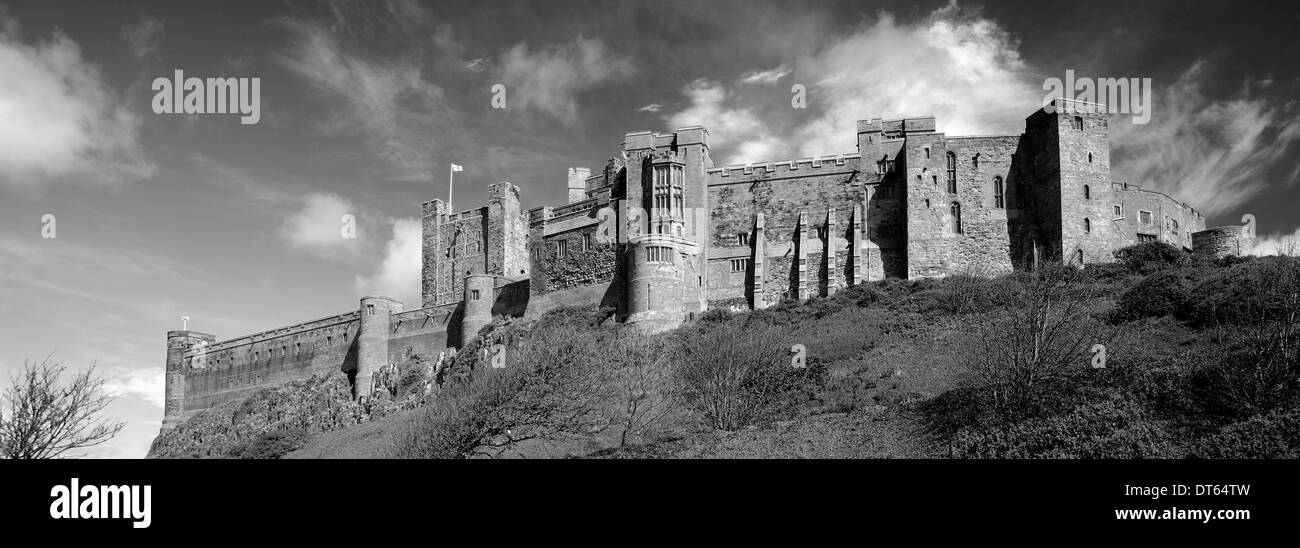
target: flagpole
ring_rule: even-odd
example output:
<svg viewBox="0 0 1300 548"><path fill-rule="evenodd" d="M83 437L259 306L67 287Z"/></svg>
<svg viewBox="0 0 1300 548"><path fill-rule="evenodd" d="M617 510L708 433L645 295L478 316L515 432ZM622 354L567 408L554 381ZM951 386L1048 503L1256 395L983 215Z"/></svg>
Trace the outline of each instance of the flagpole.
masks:
<svg viewBox="0 0 1300 548"><path fill-rule="evenodd" d="M452 206L452 198L454 187L454 170L451 164L449 162L449 187L448 208L448 212L453 214L456 212Z"/></svg>

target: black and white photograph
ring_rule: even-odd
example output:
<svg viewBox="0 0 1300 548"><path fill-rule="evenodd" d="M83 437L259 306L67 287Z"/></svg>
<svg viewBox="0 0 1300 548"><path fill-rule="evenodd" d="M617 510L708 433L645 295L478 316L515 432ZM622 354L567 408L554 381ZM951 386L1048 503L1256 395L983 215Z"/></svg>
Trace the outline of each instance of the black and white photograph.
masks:
<svg viewBox="0 0 1300 548"><path fill-rule="evenodd" d="M1256 1L768 0L266 0L0 0L0 460L0 471L31 486L8 488L3 515L55 532L97 526L117 537L214 525L201 515L238 501L253 515L287 506L366 506L413 493L517 491L507 481L549 482L520 490L531 499L566 491L588 504L638 485L706 505L689 492L746 498L711 481L795 490L772 500L829 501L850 492L920 493L979 512L1053 512L1056 525L1200 534L1285 525L1299 484L1276 465L1300 456L1300 7ZM942 486L997 481L1003 494ZM285 487L270 501L253 493L273 481Z"/></svg>

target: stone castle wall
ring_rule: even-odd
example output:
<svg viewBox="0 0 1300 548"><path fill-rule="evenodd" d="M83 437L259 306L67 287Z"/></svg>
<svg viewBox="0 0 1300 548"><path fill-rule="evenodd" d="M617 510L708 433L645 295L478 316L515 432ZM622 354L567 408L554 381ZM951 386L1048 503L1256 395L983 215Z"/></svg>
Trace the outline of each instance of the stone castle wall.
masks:
<svg viewBox="0 0 1300 548"><path fill-rule="evenodd" d="M367 393L369 373L385 364L461 346L495 316L531 316L564 305L596 305L618 309L618 319L669 327L711 307L765 307L783 300L829 295L852 284L890 278L915 278L960 274L993 275L1053 260L1110 261L1116 249L1152 239L1215 253L1239 253L1249 239L1238 226L1206 231L1201 213L1166 195L1111 181L1107 117L1060 110L1034 112L1020 135L950 136L937 132L933 116L857 122L857 153L714 168L709 154L707 130L697 127L665 133L627 133L621 152L598 171L573 167L566 180L569 204L522 211L518 187L505 182L491 184L487 205L455 213L441 199L423 203L422 308L403 312L401 303L382 297L366 297L357 311L220 342L196 331L168 333L166 416L169 420L243 397L257 389L331 370L356 375L356 395ZM668 213L653 210L655 169L668 167L683 180L681 196Z"/></svg>

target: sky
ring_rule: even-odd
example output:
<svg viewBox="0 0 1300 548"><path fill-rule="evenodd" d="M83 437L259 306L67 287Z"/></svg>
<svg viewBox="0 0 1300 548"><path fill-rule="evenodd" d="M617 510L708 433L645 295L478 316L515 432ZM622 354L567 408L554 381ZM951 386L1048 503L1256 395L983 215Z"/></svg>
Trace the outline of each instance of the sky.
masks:
<svg viewBox="0 0 1300 548"><path fill-rule="evenodd" d="M352 310L362 295L381 294L419 303L419 203L448 196L448 163L465 166L456 176L454 207L465 210L484 201L488 184L506 180L520 186L525 207L565 203L568 166L603 167L629 132L706 125L715 165L854 152L856 119L934 113L940 130L951 135L1017 133L1044 98L1044 81L1065 76L1151 78L1151 120L1138 125L1126 114L1111 117L1113 178L1169 193L1206 213L1209 227L1238 224L1243 213L1255 214L1265 253L1300 235L1300 124L1296 124L1300 86L1300 25L1282 4L1203 2L717 1L248 2L0 1L0 386L27 361L51 355L75 371L96 364L116 398L107 414L128 425L112 442L86 452L87 457L140 458L157 432L162 416L165 331L187 326L223 339ZM153 81L180 71L198 78L259 78L258 123L242 124L238 114L156 113ZM345 213L355 218L355 239L341 236ZM493 108L494 85L504 86L504 108ZM795 85L803 87L805 108L792 108Z"/></svg>

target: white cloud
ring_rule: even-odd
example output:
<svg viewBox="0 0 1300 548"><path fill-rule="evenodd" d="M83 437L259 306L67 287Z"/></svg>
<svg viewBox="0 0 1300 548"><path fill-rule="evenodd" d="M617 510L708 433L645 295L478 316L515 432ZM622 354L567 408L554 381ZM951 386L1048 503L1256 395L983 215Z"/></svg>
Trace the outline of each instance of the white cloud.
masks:
<svg viewBox="0 0 1300 548"><path fill-rule="evenodd" d="M57 30L50 39L31 45L21 42L15 23L0 28L0 185L31 191L50 184L75 182L90 186L118 187L128 182L152 176L156 168L144 158L139 142L140 119L117 95L104 79L97 67L83 59L79 45Z"/></svg>
<svg viewBox="0 0 1300 548"><path fill-rule="evenodd" d="M664 119L674 128L702 125L709 130L711 148L730 152L723 163L741 163L768 160L780 143L779 139L771 135L769 128L752 110L736 106L737 98L729 94L721 84L707 80L702 79L692 82L683 88L682 92L687 98L688 104L683 110L667 115Z"/></svg>
<svg viewBox="0 0 1300 548"><path fill-rule="evenodd" d="M280 235L292 249L308 251L324 258L337 258L340 252L351 255L359 251L359 243L362 230L355 225L357 238L344 238L343 216L350 214L355 222L358 217L357 212L352 203L336 194L316 192L308 195L304 198L301 209L286 219L280 229Z"/></svg>
<svg viewBox="0 0 1300 548"><path fill-rule="evenodd" d="M646 112L655 113L660 111L662 107L659 103L651 103L636 109L637 112Z"/></svg>
<svg viewBox="0 0 1300 548"><path fill-rule="evenodd" d="M1250 254L1257 256L1264 256L1283 255L1300 256L1300 228L1289 234L1277 233L1264 237L1257 238L1255 245Z"/></svg>
<svg viewBox="0 0 1300 548"><path fill-rule="evenodd" d="M837 41L800 63L794 82L806 81L810 100L824 103L822 117L798 129L795 140L804 156L854 151L856 143L856 120L877 117L935 114L940 130L952 135L1022 132L1025 118L1041 103L1041 82L1033 82L1011 36L994 21L962 12L953 2L914 23L899 23L892 15L883 14L873 23Z"/></svg>
<svg viewBox="0 0 1300 548"><path fill-rule="evenodd" d="M489 67L487 61L482 58L476 58L465 63L464 68L470 72L479 73L486 71Z"/></svg>
<svg viewBox="0 0 1300 548"><path fill-rule="evenodd" d="M376 272L368 276L357 276L354 284L359 295L380 295L392 297L402 301L410 308L417 308L421 303L422 227L420 220L413 218L392 219L392 236L387 245L385 256Z"/></svg>
<svg viewBox="0 0 1300 548"><path fill-rule="evenodd" d="M578 37L572 44L554 45L530 52L526 44L520 42L501 56L501 78L507 89L507 108L531 108L548 114L567 124L575 124L578 120L578 101L580 93L604 84L621 80L636 72L630 59L609 52L601 40Z"/></svg>
<svg viewBox="0 0 1300 548"><path fill-rule="evenodd" d="M109 370L105 376L106 381L103 388L106 393L118 397L135 398L149 403L161 409L164 405L165 395L165 369L160 367L140 369L130 369L118 366Z"/></svg>
<svg viewBox="0 0 1300 548"><path fill-rule="evenodd" d="M869 23L788 65L742 74L739 84L772 84L784 78L807 87L807 101L813 108L796 113L785 96L774 108L761 102L765 96L754 95L755 105L765 104L762 118L755 114L759 106L745 107L744 94L730 92L717 83L697 81L683 90L689 105L665 118L675 126L701 124L710 130L711 148L732 154L727 162L746 162L851 152L856 149L856 120L877 117L935 114L941 130L951 135L1021 132L1024 120L1041 102L1041 82L1032 81L1011 36L995 22L964 12L952 3L915 22L902 23L886 12Z"/></svg>
<svg viewBox="0 0 1300 548"><path fill-rule="evenodd" d="M1144 125L1130 124L1127 116L1119 116L1112 128L1114 178L1142 185L1148 185L1189 202L1208 215L1229 212L1275 183L1266 173L1275 163L1292 157L1294 145L1300 141L1300 126L1294 113L1275 106L1256 94L1256 87L1248 83L1232 99L1216 100L1206 97L1200 87L1207 77L1205 64L1197 62L1172 84L1154 94L1151 121Z"/></svg>
<svg viewBox="0 0 1300 548"><path fill-rule="evenodd" d="M774 84L792 72L789 67L783 65L772 69L761 71L752 71L744 73L739 79L739 83L744 84Z"/></svg>
<svg viewBox="0 0 1300 548"><path fill-rule="evenodd" d="M122 26L122 37L127 43L133 55L139 60L157 52L157 42L163 31L164 25L161 20L146 14L136 23Z"/></svg>

